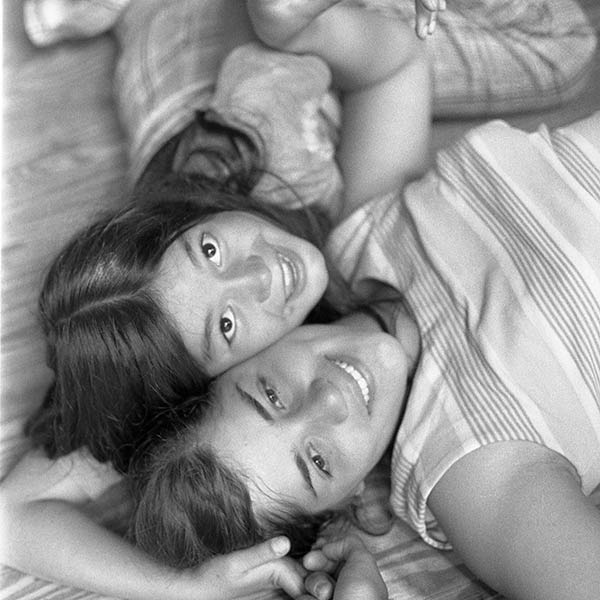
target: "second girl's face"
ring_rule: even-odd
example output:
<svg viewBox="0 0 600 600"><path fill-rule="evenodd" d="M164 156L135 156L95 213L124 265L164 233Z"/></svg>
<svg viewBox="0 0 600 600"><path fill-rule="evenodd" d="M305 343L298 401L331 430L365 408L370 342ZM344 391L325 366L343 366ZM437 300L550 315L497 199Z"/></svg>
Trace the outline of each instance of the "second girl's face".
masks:
<svg viewBox="0 0 600 600"><path fill-rule="evenodd" d="M196 225L177 238L164 254L156 281L156 285L164 307L174 322L187 348L209 375L217 375L266 347L302 322L324 293L328 280L326 266L321 252L306 240L292 235L260 217L242 212L232 211L220 213Z"/></svg>
<svg viewBox="0 0 600 600"><path fill-rule="evenodd" d="M258 513L267 511L282 500L292 503L310 514L338 507L359 490L363 480L380 459L395 433L404 398L409 365L407 355L395 338L385 333L359 331L337 324L303 326L290 333L272 346L221 376L216 383L214 409L198 430L200 439L209 444L224 461L247 478L254 508Z"/></svg>

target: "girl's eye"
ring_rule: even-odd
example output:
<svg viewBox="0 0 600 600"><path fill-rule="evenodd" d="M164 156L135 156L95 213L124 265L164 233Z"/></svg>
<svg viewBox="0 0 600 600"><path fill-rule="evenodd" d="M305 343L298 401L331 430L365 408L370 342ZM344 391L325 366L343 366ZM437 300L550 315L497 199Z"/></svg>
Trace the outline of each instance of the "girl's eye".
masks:
<svg viewBox="0 0 600 600"><path fill-rule="evenodd" d="M330 475L328 468L327 463L323 456L317 453L311 455L311 459L312 461L318 469L328 475Z"/></svg>
<svg viewBox="0 0 600 600"><path fill-rule="evenodd" d="M219 246L217 241L211 234L207 233L203 233L201 239L201 248L202 252L207 259L214 263L218 266L221 266L221 254Z"/></svg>
<svg viewBox="0 0 600 600"><path fill-rule="evenodd" d="M269 403L278 409L284 409L285 407L281 401L277 392L277 391L265 384L264 380L262 383L265 394Z"/></svg>
<svg viewBox="0 0 600 600"><path fill-rule="evenodd" d="M222 315L219 322L220 330L226 341L230 344L233 340L235 336L236 330L236 323L235 316L232 310L228 307Z"/></svg>

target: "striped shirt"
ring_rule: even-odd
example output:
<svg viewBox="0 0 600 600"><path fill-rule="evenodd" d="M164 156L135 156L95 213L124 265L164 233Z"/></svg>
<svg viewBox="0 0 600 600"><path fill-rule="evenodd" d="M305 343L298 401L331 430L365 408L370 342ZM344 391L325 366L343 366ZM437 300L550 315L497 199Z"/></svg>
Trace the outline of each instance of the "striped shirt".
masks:
<svg viewBox="0 0 600 600"><path fill-rule="evenodd" d="M600 483L600 185L600 138L595 147L572 128L526 134L497 120L476 129L438 156L436 167L421 181L408 186L404 195L396 194L373 200L342 223L332 235L330 250L357 292L375 278L401 291L415 316L421 336L421 354L393 451L391 500L394 511L416 529L424 540L438 548L451 547L425 504L432 489L450 467L469 452L495 442L523 440L540 444L566 457L577 470L584 493L591 494ZM600 112L592 117L600 122Z"/></svg>

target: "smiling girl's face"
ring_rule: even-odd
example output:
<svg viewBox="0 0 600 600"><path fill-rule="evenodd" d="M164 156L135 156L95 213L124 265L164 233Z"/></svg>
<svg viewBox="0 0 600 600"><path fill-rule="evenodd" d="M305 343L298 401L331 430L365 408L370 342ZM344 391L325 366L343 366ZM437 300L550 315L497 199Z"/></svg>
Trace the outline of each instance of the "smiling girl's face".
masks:
<svg viewBox="0 0 600 600"><path fill-rule="evenodd" d="M188 350L200 363L208 375L216 375L260 351L300 324L323 295L329 279L322 253L309 242L286 232L268 221L252 214L238 211L231 211L217 214L186 231L173 242L163 256L155 283L162 305L173 321Z"/></svg>
<svg viewBox="0 0 600 600"><path fill-rule="evenodd" d="M215 386L216 401L212 413L200 427L199 438L210 445L221 459L248 479L254 510L259 514L281 501L290 502L311 514L340 506L359 489L363 480L380 459L395 433L404 398L409 362L406 354L396 339L386 333L358 331L342 324L333 325L300 327L264 351L230 370L219 378Z"/></svg>

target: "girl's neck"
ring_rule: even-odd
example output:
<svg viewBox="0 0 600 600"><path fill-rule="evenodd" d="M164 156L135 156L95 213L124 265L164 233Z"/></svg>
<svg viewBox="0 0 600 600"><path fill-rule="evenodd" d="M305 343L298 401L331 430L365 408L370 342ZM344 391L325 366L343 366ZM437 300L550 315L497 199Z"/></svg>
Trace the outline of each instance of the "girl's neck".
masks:
<svg viewBox="0 0 600 600"><path fill-rule="evenodd" d="M420 335L417 323L411 312L405 304L401 302L397 302L395 316L395 336L406 352L409 362L409 373L413 373L416 368L420 356L421 342Z"/></svg>

